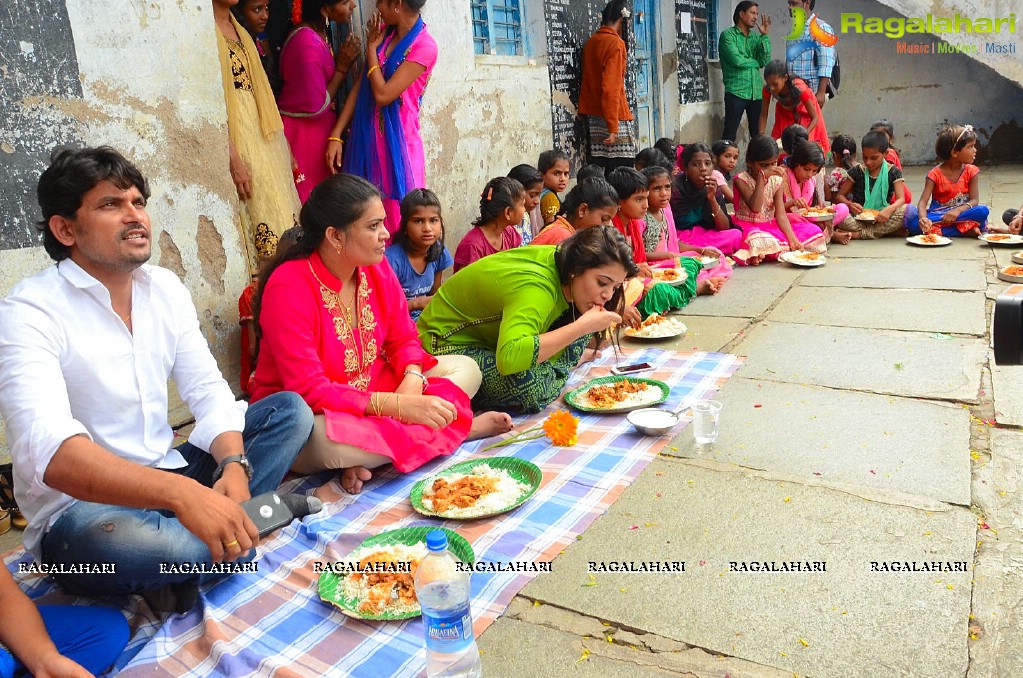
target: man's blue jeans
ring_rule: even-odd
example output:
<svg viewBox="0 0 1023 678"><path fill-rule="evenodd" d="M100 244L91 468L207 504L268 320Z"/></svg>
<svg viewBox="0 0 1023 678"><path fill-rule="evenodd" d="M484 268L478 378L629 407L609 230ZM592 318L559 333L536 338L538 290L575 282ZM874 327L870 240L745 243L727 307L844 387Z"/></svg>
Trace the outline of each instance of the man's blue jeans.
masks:
<svg viewBox="0 0 1023 678"><path fill-rule="evenodd" d="M224 576L217 573L161 572L161 566L173 564L212 564L212 556L207 546L168 511L151 510L79 501L62 513L44 537L42 544L43 561L49 565L99 564L112 563L117 573L53 574L54 579L65 589L75 594L94 595L136 593L184 582L202 583ZM282 391L250 405L245 415L244 446L253 468L250 490L253 496L276 489L309 437L313 422L312 412L299 395ZM186 442L177 448L189 464L175 471L210 487L216 465L212 456ZM249 562L254 556L254 551L239 558L236 562Z"/></svg>

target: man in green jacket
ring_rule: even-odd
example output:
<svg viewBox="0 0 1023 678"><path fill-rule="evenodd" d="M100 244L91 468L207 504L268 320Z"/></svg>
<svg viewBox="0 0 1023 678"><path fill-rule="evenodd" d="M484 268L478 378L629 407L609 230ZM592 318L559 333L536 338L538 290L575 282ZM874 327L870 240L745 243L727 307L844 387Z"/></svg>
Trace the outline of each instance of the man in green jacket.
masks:
<svg viewBox="0 0 1023 678"><path fill-rule="evenodd" d="M763 81L760 70L771 60L771 45L768 33L772 22L770 16L759 17L757 1L743 0L736 7L733 13L733 26L722 32L719 39L719 55L725 90L724 98L725 112L723 138L734 141L744 111L751 136L757 128L761 106Z"/></svg>

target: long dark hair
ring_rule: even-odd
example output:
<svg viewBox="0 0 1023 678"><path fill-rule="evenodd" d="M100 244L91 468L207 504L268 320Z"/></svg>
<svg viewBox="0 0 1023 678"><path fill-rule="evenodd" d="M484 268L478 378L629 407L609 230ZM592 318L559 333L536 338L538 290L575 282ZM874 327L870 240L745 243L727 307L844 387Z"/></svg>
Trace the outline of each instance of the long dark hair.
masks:
<svg viewBox="0 0 1023 678"><path fill-rule="evenodd" d="M778 95L774 95L777 101L786 108L793 108L799 103L799 97L793 76L789 73L787 65L785 61L776 59L769 62L765 67L763 76L765 80L769 77L779 77L787 79L785 86Z"/></svg>
<svg viewBox="0 0 1023 678"><path fill-rule="evenodd" d="M488 182L481 195L480 206L480 215L473 223L473 227L479 227L485 224L496 221L506 209L514 209L516 203L524 198L525 190L521 183L508 177L495 177Z"/></svg>
<svg viewBox="0 0 1023 678"><path fill-rule="evenodd" d="M611 226L597 226L578 231L558 245L555 255L555 264L561 284L566 285L575 277L584 272L610 264L619 264L625 269L627 278L635 277L638 273L638 268L633 258L632 249L618 230ZM623 288L618 288L605 307L620 314L624 309L625 298Z"/></svg>
<svg viewBox="0 0 1023 678"><path fill-rule="evenodd" d="M630 23L629 18L622 13L627 10L631 14L632 9L629 5L628 0L611 0L603 9L601 13L602 26L607 26L612 24L619 19L622 19L621 30L621 36L628 51L630 42L628 32Z"/></svg>
<svg viewBox="0 0 1023 678"><path fill-rule="evenodd" d="M442 208L440 201L434 192L425 188L415 188L405 195L400 204L400 221L398 230L392 235L392 241L407 250L409 239L407 230L408 222L418 208L423 207L432 207L436 209L441 221L441 237L433 243L427 251L426 258L427 263L439 260L443 254L445 231L443 223Z"/></svg>
<svg viewBox="0 0 1023 678"><path fill-rule="evenodd" d="M382 197L380 191L365 179L351 174L340 173L326 178L313 189L301 210L299 219L302 232L298 241L286 249L280 248L274 257L260 272L257 289L253 299L253 311L257 358L262 333L260 322L262 294L268 282L278 267L289 260L307 259L318 249L325 238L327 229L333 227L343 232L348 232L354 222L360 218L371 201Z"/></svg>
<svg viewBox="0 0 1023 678"><path fill-rule="evenodd" d="M562 285L568 285L573 278L589 270L611 264L619 264L626 270L626 279L634 277L638 274L638 268L633 258L633 251L622 234L612 226L594 226L577 232L559 244L555 253L555 265ZM621 315L625 308L625 293L623 285L615 291L604 307ZM616 335L607 331L594 333L593 338L599 341L606 338L611 340L617 357L619 351Z"/></svg>

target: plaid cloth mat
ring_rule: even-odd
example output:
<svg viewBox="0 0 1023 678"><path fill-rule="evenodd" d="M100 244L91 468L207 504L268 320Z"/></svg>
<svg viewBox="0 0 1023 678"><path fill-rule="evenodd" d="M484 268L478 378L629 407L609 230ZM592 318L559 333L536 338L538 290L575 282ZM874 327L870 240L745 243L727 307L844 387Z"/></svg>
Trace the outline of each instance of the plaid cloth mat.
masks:
<svg viewBox="0 0 1023 678"><path fill-rule="evenodd" d="M612 504L670 439L639 436L622 415L581 415L577 446L556 448L543 438L480 454L479 450L492 440L467 443L452 457L438 459L410 474L381 473L356 497L342 492L334 474L322 474L286 482L285 491L313 492L325 502L324 511L288 526L259 546L258 572L235 574L201 591L202 604L187 614L156 619L138 596L107 602L124 606L134 629L132 640L118 663L122 676L368 676L409 676L424 673L423 630L419 618L401 622L367 622L348 617L319 599L312 563L339 560L369 536L400 527L441 524L460 533L472 544L477 560L495 562L550 562ZM458 460L489 455L512 456L531 461L543 470L543 485L527 503L510 513L476 521L439 521L414 513L408 498L412 484ZM739 367L742 359L734 355L701 352L685 354L656 349L630 351L628 362L649 361L656 367L646 375L671 385L668 408L711 396ZM500 616L514 596L536 574L524 573L477 573L472 576L472 610L477 635ZM33 599L45 595L47 603L82 603L61 593L46 577L14 574ZM575 372L567 388L574 388L594 377L607 376L612 358L608 356ZM516 421L517 432L540 423L551 410L565 406L559 400L544 412ZM7 566L16 572L18 563L32 559L18 550L7 556Z"/></svg>

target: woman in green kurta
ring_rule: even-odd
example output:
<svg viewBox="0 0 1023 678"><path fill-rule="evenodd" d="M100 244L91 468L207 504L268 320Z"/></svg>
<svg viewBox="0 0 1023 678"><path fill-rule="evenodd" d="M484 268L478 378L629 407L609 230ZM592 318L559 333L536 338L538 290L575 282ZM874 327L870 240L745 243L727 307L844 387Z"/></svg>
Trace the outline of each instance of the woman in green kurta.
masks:
<svg viewBox="0 0 1023 678"><path fill-rule="evenodd" d="M477 360L483 375L483 384L473 400L474 409L496 409L521 412L538 412L559 396L572 369L577 365L592 336L620 322L624 304L623 283L638 272L628 245L614 228L599 226L578 232L557 246L531 246L508 250L483 258L461 270L441 286L417 322L425 350L433 354L463 354Z"/></svg>

